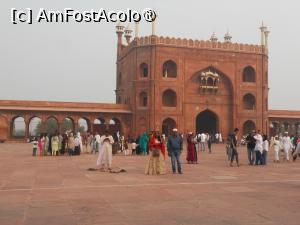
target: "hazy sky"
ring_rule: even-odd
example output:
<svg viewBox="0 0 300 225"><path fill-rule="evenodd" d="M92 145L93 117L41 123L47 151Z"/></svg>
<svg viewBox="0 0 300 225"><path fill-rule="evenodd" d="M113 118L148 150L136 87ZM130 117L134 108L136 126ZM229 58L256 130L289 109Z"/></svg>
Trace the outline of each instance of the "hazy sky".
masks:
<svg viewBox="0 0 300 225"><path fill-rule="evenodd" d="M116 49L115 23L36 23L32 25L24 24L13 25L10 21L10 14L11 8L23 9L32 8L36 13L41 7L50 10L62 10L67 7L80 11L103 8L110 10L125 10L129 8L140 11L144 8L150 7L155 9L159 17L157 21L156 28L158 35L190 38L195 39L209 39L214 30L221 41L228 28L235 42L260 44L260 33L258 29L262 20L268 25L271 32L269 42L269 84L270 88L269 105L272 109L300 109L299 92L300 76L298 67L300 63L300 24L299 2L295 0L273 1L251 0L253 1L231 0L200 1L196 0L129 0L125 1L115 0L106 1L96 0L83 1L77 0L25 0L0 0L0 99L46 100L55 101L113 102L114 102ZM140 36L150 35L151 30L151 24L144 22L140 26Z"/></svg>

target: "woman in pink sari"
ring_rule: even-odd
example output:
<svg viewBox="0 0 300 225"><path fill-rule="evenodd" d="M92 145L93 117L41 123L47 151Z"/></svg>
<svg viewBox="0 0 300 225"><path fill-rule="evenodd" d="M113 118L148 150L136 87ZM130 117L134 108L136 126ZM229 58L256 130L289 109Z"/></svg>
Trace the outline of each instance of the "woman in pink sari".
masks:
<svg viewBox="0 0 300 225"><path fill-rule="evenodd" d="M40 135L40 139L39 137L38 143L39 155L42 156L43 155L43 151L45 143L45 140L43 135Z"/></svg>

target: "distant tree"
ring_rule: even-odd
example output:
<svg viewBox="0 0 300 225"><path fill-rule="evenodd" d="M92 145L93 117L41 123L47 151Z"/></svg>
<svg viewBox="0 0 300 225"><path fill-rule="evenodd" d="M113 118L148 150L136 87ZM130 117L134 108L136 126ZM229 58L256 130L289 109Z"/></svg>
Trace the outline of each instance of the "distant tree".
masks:
<svg viewBox="0 0 300 225"><path fill-rule="evenodd" d="M42 125L41 121L39 121L36 126L34 130L35 135L40 135L42 130L41 127L42 129Z"/></svg>
<svg viewBox="0 0 300 225"><path fill-rule="evenodd" d="M56 133L54 132L58 132L58 125L57 120L53 118L49 118L46 123L46 130L45 128L46 133L47 133L52 135Z"/></svg>
<svg viewBox="0 0 300 225"><path fill-rule="evenodd" d="M61 132L65 133L67 130L72 130L73 132L73 123L71 119L65 118L67 119L64 119L61 125Z"/></svg>

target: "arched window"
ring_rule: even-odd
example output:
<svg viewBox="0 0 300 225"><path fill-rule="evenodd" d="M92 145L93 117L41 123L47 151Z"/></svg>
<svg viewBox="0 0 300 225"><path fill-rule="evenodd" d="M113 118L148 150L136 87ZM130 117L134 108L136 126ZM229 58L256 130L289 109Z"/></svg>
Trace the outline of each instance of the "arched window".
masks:
<svg viewBox="0 0 300 225"><path fill-rule="evenodd" d="M247 134L251 132L251 131L256 129L255 123L253 121L249 120L248 120L243 124L243 134Z"/></svg>
<svg viewBox="0 0 300 225"><path fill-rule="evenodd" d="M147 93L145 92L141 92L139 95L139 106L144 107L146 107L148 104L148 100Z"/></svg>
<svg viewBox="0 0 300 225"><path fill-rule="evenodd" d="M12 132L12 136L17 137L24 137L25 135L26 126L25 119L22 117L16 117L13 121Z"/></svg>
<svg viewBox="0 0 300 225"><path fill-rule="evenodd" d="M255 110L256 106L256 101L254 95L253 95L249 93L245 95L244 94L243 101L243 108L247 110Z"/></svg>
<svg viewBox="0 0 300 225"><path fill-rule="evenodd" d="M34 137L32 136L37 136L41 134L41 128L42 122L40 118L38 117L34 117L30 120L29 125L29 136Z"/></svg>
<svg viewBox="0 0 300 225"><path fill-rule="evenodd" d="M177 76L177 66L175 62L171 60L166 61L163 65L163 77L174 78L178 77Z"/></svg>
<svg viewBox="0 0 300 225"><path fill-rule="evenodd" d="M209 77L207 80L207 86L214 86L214 82L212 77Z"/></svg>
<svg viewBox="0 0 300 225"><path fill-rule="evenodd" d="M148 77L148 65L146 63L142 63L140 66L140 76L146 78L144 77Z"/></svg>
<svg viewBox="0 0 300 225"><path fill-rule="evenodd" d="M244 68L243 73L243 82L255 82L255 71L253 67L249 66L248 66Z"/></svg>
<svg viewBox="0 0 300 225"><path fill-rule="evenodd" d="M163 106L170 107L176 107L177 105L177 97L176 92L173 91L173 90L167 89L169 90L164 91L162 97L162 102Z"/></svg>

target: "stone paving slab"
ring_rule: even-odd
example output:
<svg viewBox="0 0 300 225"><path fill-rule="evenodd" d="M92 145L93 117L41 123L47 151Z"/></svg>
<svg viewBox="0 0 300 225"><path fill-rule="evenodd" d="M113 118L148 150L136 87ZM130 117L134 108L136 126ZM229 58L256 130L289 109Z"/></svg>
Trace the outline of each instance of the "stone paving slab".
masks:
<svg viewBox="0 0 300 225"><path fill-rule="evenodd" d="M155 176L144 175L144 170L148 157L115 155L113 159L114 165L126 169L127 173L113 174L86 170L95 166L97 155L86 154L76 157L63 156L55 157L31 157L31 144L0 144L0 225L94 225L98 224L111 225L152 225L156 224L169 225L300 225L299 213L300 205L300 162L275 164L271 162L266 166L247 166L246 149L240 149L241 167L229 167L227 162L223 145L214 145L213 153L199 152L199 164L191 165L184 162L185 154L182 155L184 175L172 174L169 159L166 160L167 175ZM271 150L269 160L273 157Z"/></svg>

